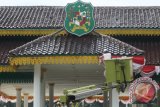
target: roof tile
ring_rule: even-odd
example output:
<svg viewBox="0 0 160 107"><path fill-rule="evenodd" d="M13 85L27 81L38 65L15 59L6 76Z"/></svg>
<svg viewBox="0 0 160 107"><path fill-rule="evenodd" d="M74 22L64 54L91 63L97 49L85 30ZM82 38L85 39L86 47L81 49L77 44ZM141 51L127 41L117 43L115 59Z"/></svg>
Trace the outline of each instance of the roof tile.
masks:
<svg viewBox="0 0 160 107"><path fill-rule="evenodd" d="M94 55L106 53L111 53L114 55L128 55L130 56L135 55L139 55L143 54L143 51L136 48L132 46L113 38L108 36L100 35L101 34L97 35L90 34L80 37L70 34L62 36L63 35L57 35L51 34L53 35L44 36L30 42L19 47L15 49L10 51L10 55L15 56L31 56L36 54L37 55Z"/></svg>
<svg viewBox="0 0 160 107"><path fill-rule="evenodd" d="M144 55L146 59L146 64L149 65L160 65L160 46L159 48L160 44L160 39L159 37L149 36L133 36L135 37L131 36L133 37L129 36L114 36L115 38L125 42L129 44L145 51Z"/></svg>
<svg viewBox="0 0 160 107"><path fill-rule="evenodd" d="M0 65L7 65L9 60L9 50L13 49L26 43L30 41L31 40L35 39L35 37L22 37L24 38L19 37L15 37L11 36L13 37L0 37ZM20 51L19 54L21 54L24 52Z"/></svg>
<svg viewBox="0 0 160 107"><path fill-rule="evenodd" d="M15 7L9 6L4 6L6 7L1 6L0 9L0 28L3 29L24 28L28 29L29 28L35 28L33 29L40 28L62 28L63 26L63 22L65 18L65 14L64 7L50 6L13 6ZM94 10L94 17L96 22L95 27L96 28L160 28L160 7L95 7Z"/></svg>

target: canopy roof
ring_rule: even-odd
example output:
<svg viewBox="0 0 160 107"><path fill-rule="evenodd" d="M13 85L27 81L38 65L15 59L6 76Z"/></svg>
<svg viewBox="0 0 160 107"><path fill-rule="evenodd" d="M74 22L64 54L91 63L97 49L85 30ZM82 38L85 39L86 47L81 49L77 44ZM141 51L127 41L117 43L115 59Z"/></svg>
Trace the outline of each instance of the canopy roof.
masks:
<svg viewBox="0 0 160 107"><path fill-rule="evenodd" d="M50 29L49 28L53 29L62 28L63 26L63 22L65 18L65 12L64 7L50 6L13 6L15 7L9 6L1 6L0 9L0 29L25 29L31 29L29 28L35 29L39 28L46 29ZM94 10L94 15L95 21L96 23L95 28L103 28L101 29L108 28L160 28L160 23L159 19L160 15L160 7L95 7Z"/></svg>
<svg viewBox="0 0 160 107"><path fill-rule="evenodd" d="M39 63L40 64L97 64L99 63L99 59L98 57L102 55L104 53L110 53L113 55L128 56L141 55L145 52L143 51L123 42L120 41L109 36L103 35L93 31L89 34L79 37L76 36L71 34L61 35L59 33L64 30L63 29L58 32L47 36L43 36L38 38L19 47L10 51L10 64L13 65L20 65L35 64Z"/></svg>
<svg viewBox="0 0 160 107"><path fill-rule="evenodd" d="M98 63L98 56L104 53L111 53L112 55L129 56L138 55L142 55L143 51L125 43L111 37L105 35L101 35L95 32L84 36L82 37L78 37L74 35L68 34L63 35L61 34L52 34L50 35L37 38L38 37L20 37L14 36L16 37L10 36L4 37L0 37L1 42L0 43L0 71L12 71L15 69L14 65L25 64L34 64L39 62L40 63L44 63L44 62L48 64L46 61L48 61L48 57L49 58L56 60L51 63L50 61L49 64L61 63L68 63L66 64L76 63L78 64L83 62L83 63L89 60L90 62L87 63ZM16 58L22 58L20 59L16 59L16 62L14 59ZM63 58L65 58L65 62ZM10 55L9 53L10 50ZM49 56L47 57L44 56ZM84 56L89 56L87 57ZM25 58L30 58L28 59ZM26 61L28 60L29 62Z"/></svg>
<svg viewBox="0 0 160 107"><path fill-rule="evenodd" d="M81 37L78 37L74 35L70 34L62 35L64 36L55 33L47 36L40 37L37 39L14 49L10 51L10 55L13 57L18 56L37 56L50 55L48 56L55 55L100 55L104 53L110 53L113 55L122 55L129 56L138 55L142 55L143 53L143 51L132 46L112 37L95 33L88 34Z"/></svg>

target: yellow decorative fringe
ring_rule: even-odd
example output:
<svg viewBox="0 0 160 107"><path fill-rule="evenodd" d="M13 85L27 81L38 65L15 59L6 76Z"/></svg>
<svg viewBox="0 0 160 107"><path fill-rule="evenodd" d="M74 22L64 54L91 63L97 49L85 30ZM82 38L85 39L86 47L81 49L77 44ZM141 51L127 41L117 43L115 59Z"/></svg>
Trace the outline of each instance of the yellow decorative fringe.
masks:
<svg viewBox="0 0 160 107"><path fill-rule="evenodd" d="M130 36L139 35L143 36L144 35L150 36L154 36L158 35L156 36L160 35L160 30L158 29L116 29L112 28L114 29L95 29L95 31L102 34L114 36L115 35L126 35Z"/></svg>
<svg viewBox="0 0 160 107"><path fill-rule="evenodd" d="M146 35L150 36L154 35L152 36L160 35L160 30L158 29L123 29L125 28L119 29L113 28L111 29L95 29L96 32L106 35L131 35L129 36L133 35L131 36L136 35L143 35L141 36ZM17 36L32 36L47 35L58 31L59 30L61 29L0 29L0 36L8 36L10 35L15 36L19 35ZM60 33L62 34L67 33L64 31L62 32Z"/></svg>
<svg viewBox="0 0 160 107"><path fill-rule="evenodd" d="M4 65L3 67L1 64L0 68L0 72L14 72L16 68L12 66L8 65Z"/></svg>
<svg viewBox="0 0 160 107"><path fill-rule="evenodd" d="M99 63L98 56L46 56L42 57L16 57L10 58L10 64L13 65L25 65L32 64L30 65L39 64L97 64Z"/></svg>
<svg viewBox="0 0 160 107"><path fill-rule="evenodd" d="M60 29L0 29L0 36L8 36L12 35L13 36L18 36L16 35L21 36L32 36L47 35L58 31ZM66 32L64 31L62 32L60 33L63 34Z"/></svg>

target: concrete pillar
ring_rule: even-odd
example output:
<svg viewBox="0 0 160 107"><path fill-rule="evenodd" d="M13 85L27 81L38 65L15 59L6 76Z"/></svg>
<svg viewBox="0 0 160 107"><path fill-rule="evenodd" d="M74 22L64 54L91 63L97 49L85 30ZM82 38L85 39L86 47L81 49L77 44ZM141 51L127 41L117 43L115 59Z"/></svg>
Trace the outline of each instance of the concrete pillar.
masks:
<svg viewBox="0 0 160 107"><path fill-rule="evenodd" d="M24 107L28 107L28 93L24 93Z"/></svg>
<svg viewBox="0 0 160 107"><path fill-rule="evenodd" d="M46 76L45 78L46 70L47 69L42 69L41 80L41 107L45 107L45 80Z"/></svg>
<svg viewBox="0 0 160 107"><path fill-rule="evenodd" d="M53 100L54 94L54 89L53 91L54 85L54 83L49 83L49 107L53 107L54 103L53 104L54 98Z"/></svg>
<svg viewBox="0 0 160 107"><path fill-rule="evenodd" d="M109 107L109 103L108 98L109 100L108 96L109 98L108 91L104 90L106 91L102 91L105 92L103 94L104 98L103 107Z"/></svg>
<svg viewBox="0 0 160 107"><path fill-rule="evenodd" d="M41 65L39 64L35 64L34 67L34 87L33 85L34 89L34 105L33 103L34 106L32 107L41 107L41 102L40 104L41 100Z"/></svg>
<svg viewBox="0 0 160 107"><path fill-rule="evenodd" d="M16 101L17 99L16 103L16 107L21 107L21 92L22 88L16 88L17 93L16 94Z"/></svg>
<svg viewBox="0 0 160 107"><path fill-rule="evenodd" d="M119 94L116 88L112 88L114 89L110 89L109 94L109 107L119 107ZM111 86L113 84L108 84Z"/></svg>

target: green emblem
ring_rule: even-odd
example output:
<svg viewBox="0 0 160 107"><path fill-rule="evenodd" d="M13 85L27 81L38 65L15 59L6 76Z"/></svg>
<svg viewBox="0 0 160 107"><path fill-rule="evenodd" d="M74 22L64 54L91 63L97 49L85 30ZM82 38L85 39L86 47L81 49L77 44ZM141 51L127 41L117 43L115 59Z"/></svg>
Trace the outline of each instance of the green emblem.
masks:
<svg viewBox="0 0 160 107"><path fill-rule="evenodd" d="M90 32L94 29L95 22L93 18L93 9L94 9L91 3L85 3L79 0L73 3L68 3L65 9L66 13L66 16L64 24L65 28L68 32L76 35L80 37L81 36Z"/></svg>

